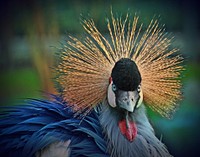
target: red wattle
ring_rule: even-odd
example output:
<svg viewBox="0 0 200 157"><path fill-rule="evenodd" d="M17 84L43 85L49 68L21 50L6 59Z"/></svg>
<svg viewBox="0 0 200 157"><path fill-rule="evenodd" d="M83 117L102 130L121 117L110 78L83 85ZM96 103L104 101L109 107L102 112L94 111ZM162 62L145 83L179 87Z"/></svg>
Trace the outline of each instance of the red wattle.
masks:
<svg viewBox="0 0 200 157"><path fill-rule="evenodd" d="M130 121L128 121L128 126L130 127L127 127L126 121L125 119L121 121L120 120L118 124L121 132L131 143L135 138L137 134L137 128L135 123Z"/></svg>

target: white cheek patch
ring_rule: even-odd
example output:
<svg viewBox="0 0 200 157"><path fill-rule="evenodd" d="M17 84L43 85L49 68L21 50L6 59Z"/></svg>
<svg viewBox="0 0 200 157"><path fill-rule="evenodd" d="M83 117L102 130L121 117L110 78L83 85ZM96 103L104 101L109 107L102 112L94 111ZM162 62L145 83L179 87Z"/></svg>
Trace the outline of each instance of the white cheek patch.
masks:
<svg viewBox="0 0 200 157"><path fill-rule="evenodd" d="M114 108L115 106L116 108L116 99L115 94L112 89L112 82L111 82L108 87L107 93L107 97L109 105Z"/></svg>
<svg viewBox="0 0 200 157"><path fill-rule="evenodd" d="M138 107L142 104L143 100L143 93L141 88L140 94L139 92L140 98L136 107L136 108L140 108Z"/></svg>

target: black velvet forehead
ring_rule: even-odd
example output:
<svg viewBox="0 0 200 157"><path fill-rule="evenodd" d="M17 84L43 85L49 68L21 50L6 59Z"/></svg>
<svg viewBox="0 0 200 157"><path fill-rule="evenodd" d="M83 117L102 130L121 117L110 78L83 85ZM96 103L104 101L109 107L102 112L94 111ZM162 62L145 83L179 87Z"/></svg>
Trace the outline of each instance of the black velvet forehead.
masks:
<svg viewBox="0 0 200 157"><path fill-rule="evenodd" d="M112 70L111 76L114 84L121 90L128 91L132 91L136 90L138 86L141 82L141 76L137 66L135 62L128 58L122 58L117 62Z"/></svg>

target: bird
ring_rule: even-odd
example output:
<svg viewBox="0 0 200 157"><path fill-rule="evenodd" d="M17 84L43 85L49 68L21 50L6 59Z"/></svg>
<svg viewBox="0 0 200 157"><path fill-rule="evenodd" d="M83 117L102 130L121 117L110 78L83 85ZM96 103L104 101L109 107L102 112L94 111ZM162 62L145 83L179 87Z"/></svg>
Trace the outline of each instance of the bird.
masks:
<svg viewBox="0 0 200 157"><path fill-rule="evenodd" d="M144 28L143 24L139 24L139 16L135 15L132 17L128 12L124 18L116 16L111 12L111 17L106 19L109 36L103 36L96 26L92 18L81 19L81 24L85 32L85 37L80 39L77 37L69 35L66 43L61 50L60 59L54 70L56 75L55 80L59 93L56 95L50 94L51 99L27 99L18 105L6 107L1 107L0 119L0 155L11 157L65 157L134 157L168 157L172 156L165 145L160 139L156 137L155 132L149 120L146 109L147 106L165 118L171 118L178 107L178 102L182 99L181 86L181 73L184 69L182 64L184 59L172 45L173 36L166 32L164 25L161 25L157 19L153 18L150 22L148 26Z"/></svg>

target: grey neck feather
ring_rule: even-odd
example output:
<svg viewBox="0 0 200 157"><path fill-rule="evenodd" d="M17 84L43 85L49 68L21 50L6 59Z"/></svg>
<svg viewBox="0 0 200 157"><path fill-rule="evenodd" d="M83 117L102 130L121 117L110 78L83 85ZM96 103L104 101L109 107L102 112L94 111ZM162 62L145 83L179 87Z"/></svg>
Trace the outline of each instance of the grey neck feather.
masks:
<svg viewBox="0 0 200 157"><path fill-rule="evenodd" d="M154 131L146 115L146 111L144 105L142 105L131 114L131 117L135 119L134 120L137 126L138 132L137 136L136 137L133 142L129 142L121 133L118 126L118 119L117 114L113 114L112 109L108 104L106 100L102 103L101 107L100 122L107 140L108 148L108 153L109 151L111 157L172 157L169 153L165 146L161 141L157 139L154 133Z"/></svg>

